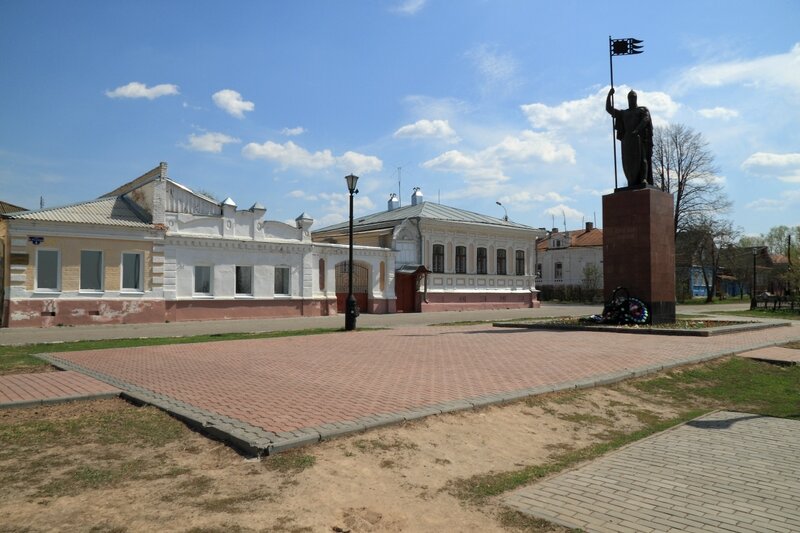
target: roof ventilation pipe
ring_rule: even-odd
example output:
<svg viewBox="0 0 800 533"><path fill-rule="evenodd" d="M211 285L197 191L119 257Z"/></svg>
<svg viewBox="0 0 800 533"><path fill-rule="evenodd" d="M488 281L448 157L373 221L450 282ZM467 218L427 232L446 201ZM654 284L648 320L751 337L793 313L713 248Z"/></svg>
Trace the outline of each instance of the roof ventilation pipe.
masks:
<svg viewBox="0 0 800 533"><path fill-rule="evenodd" d="M414 187L413 192L411 198L411 206L415 206L423 203L423 194L420 187Z"/></svg>
<svg viewBox="0 0 800 533"><path fill-rule="evenodd" d="M391 193L388 202L388 211L393 211L393 210L398 208L399 206L399 199L397 195L395 193Z"/></svg>

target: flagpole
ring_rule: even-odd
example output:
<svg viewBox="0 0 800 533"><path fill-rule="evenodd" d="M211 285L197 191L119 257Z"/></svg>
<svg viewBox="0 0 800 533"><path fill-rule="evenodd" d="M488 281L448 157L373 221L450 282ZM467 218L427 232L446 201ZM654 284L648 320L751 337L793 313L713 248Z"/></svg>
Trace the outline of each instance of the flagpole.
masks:
<svg viewBox="0 0 800 533"><path fill-rule="evenodd" d="M612 145L614 162L615 191L618 187L618 172L616 151L615 126L615 119L612 114ZM612 44L612 39L609 35L609 51L610 73L611 88L614 89L613 63ZM614 96L612 93L611 100L612 108L614 105Z"/></svg>

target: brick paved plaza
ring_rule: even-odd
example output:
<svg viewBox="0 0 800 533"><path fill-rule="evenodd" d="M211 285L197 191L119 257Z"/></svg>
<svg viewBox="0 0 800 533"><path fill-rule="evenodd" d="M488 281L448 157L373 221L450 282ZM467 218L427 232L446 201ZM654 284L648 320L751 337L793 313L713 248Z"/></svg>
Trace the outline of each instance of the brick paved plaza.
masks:
<svg viewBox="0 0 800 533"><path fill-rule="evenodd" d="M623 335L596 332L564 332L497 329L487 326L468 327L419 327L295 337L101 350L55 354L57 364L83 370L118 387L140 395L170 410L173 405L186 417L207 417L203 423L230 429L232 425L256 438L287 445L309 443L331 433L352 431L431 414L506 400L548 390L613 381L639 373L763 346L800 337L800 328L794 326L705 338Z"/></svg>

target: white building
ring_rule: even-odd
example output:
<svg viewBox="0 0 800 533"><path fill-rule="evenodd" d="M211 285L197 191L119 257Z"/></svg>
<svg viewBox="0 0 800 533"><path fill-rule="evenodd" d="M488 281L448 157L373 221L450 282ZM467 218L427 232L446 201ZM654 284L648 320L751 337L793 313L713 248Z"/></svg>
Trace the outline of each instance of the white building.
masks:
<svg viewBox="0 0 800 533"><path fill-rule="evenodd" d="M0 266L9 264L0 278L0 290L4 295L0 312L3 326L43 326L63 324L115 323L291 316L315 316L337 314L346 295L347 245L312 243L309 232L314 220L304 213L298 217L294 226L264 219L266 209L257 203L241 211L230 197L220 204L168 178L166 163L161 165L98 199L63 207L7 214L0 221ZM394 309L394 251L361 245L355 249L354 265L365 310L388 312Z"/></svg>
<svg viewBox="0 0 800 533"><path fill-rule="evenodd" d="M564 299L567 292L582 288L603 289L603 232L589 221L582 230L560 232L556 227L537 243L536 274L536 284L543 294L543 299L549 299L553 293L557 299Z"/></svg>
<svg viewBox="0 0 800 533"><path fill-rule="evenodd" d="M399 207L398 197L392 194L385 211L357 218L354 222L354 240L357 244L387 248L397 252L395 290L397 298L397 311L401 312L528 307L538 307L533 273L535 242L545 232L525 225L423 200L422 192L416 187L409 206ZM311 232L314 242L348 243L348 223L342 223Z"/></svg>

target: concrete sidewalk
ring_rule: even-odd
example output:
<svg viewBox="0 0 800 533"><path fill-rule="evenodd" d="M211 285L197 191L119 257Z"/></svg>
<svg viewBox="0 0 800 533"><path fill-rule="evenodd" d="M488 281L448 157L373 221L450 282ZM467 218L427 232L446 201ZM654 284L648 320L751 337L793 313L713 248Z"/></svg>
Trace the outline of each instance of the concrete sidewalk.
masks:
<svg viewBox="0 0 800 533"><path fill-rule="evenodd" d="M173 337L228 333L245 333L322 328L344 328L344 315L327 317L302 317L238 320L198 321L186 322L117 325L109 324L86 326L42 328L0 328L0 346L9 345L148 337ZM527 309L391 314L362 314L357 321L359 327L373 327L390 328L416 326L463 321L482 321L565 316L588 316L602 311L602 305L561 304L545 302L539 309ZM746 303L679 306L678 313L691 314L747 309L750 304Z"/></svg>
<svg viewBox="0 0 800 533"><path fill-rule="evenodd" d="M800 532L800 421L729 412L716 412L643 440L575 469L523 488L504 498L504 503L522 512L571 528L600 533L641 532Z"/></svg>

